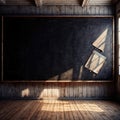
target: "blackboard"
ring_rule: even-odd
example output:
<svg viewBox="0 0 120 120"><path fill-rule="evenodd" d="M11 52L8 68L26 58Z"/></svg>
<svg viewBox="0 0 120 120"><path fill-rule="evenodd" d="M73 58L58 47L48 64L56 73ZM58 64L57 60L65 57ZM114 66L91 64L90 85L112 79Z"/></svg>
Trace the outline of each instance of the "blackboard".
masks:
<svg viewBox="0 0 120 120"><path fill-rule="evenodd" d="M113 78L113 22L113 18L111 17L106 18L100 17L60 17L4 17L4 53L3 51L4 57L4 80L50 80L48 79L57 80L112 80ZM85 65L94 50L98 52L106 58L105 62L98 74L97 74L90 70L85 67ZM107 29L107 33L105 37L104 46L104 50L102 51L98 48L92 45Z"/></svg>

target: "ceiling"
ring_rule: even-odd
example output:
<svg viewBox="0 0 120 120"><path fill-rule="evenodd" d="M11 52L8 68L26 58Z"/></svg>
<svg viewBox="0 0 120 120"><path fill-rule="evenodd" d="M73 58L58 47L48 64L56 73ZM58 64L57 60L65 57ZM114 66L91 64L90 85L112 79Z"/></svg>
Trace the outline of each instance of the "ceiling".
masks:
<svg viewBox="0 0 120 120"><path fill-rule="evenodd" d="M84 6L89 5L111 5L117 1L118 0L0 0L0 5L35 5L36 4L38 6L42 5L40 4L45 5L80 5Z"/></svg>

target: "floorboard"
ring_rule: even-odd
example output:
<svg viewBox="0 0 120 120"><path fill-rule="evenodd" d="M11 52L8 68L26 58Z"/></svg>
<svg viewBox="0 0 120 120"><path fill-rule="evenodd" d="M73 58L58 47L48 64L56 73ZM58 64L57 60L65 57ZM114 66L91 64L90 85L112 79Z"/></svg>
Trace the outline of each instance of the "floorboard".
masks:
<svg viewBox="0 0 120 120"><path fill-rule="evenodd" d="M0 120L120 120L120 104L116 103L112 101L96 100L17 100L9 101L5 100L7 101L0 101Z"/></svg>

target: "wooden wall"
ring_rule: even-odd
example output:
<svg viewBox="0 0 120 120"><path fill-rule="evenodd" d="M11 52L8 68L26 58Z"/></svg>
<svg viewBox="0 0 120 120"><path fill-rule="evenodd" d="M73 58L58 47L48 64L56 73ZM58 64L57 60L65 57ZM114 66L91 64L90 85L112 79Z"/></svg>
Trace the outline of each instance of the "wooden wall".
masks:
<svg viewBox="0 0 120 120"><path fill-rule="evenodd" d="M41 1L42 5L81 5L83 0L41 0L42 2ZM35 0L1 0L0 3L0 5L4 5L2 4L7 5L35 5ZM110 1L112 0L103 0L105 1L101 0L90 0L88 1L89 5L109 5L112 3Z"/></svg>
<svg viewBox="0 0 120 120"><path fill-rule="evenodd" d="M73 5L75 6L69 5L70 6L60 5L52 5L48 6L37 7L33 6L0 6L0 15L83 15L83 16L87 15L94 16L98 15L100 16L104 16L108 15L107 16L115 14L114 13L114 7L112 6L92 6L82 7L78 5Z"/></svg>
<svg viewBox="0 0 120 120"><path fill-rule="evenodd" d="M118 17L120 17L120 2L116 5L116 39L117 39L117 44L118 45L116 49L116 51L119 51L119 44L118 44ZM116 88L117 88L117 96L120 101L120 77L117 72L118 77L117 77L117 84L116 85L117 87ZM117 59L118 59L118 57L120 57L119 54L117 54ZM117 60L117 67L119 64ZM117 68L119 72L119 68ZM117 52L118 53L118 52Z"/></svg>
<svg viewBox="0 0 120 120"><path fill-rule="evenodd" d="M37 82L1 82L0 85L0 98L21 99L42 99L40 98L47 99L57 99L61 98L66 99L100 99L111 98L115 95L114 92L115 92L114 85L114 80L113 82L107 81L108 82L98 81L100 82L92 81L70 82L39 82L35 81ZM0 14L3 15L68 15L97 16L113 16L114 14L114 8L111 6L90 6L82 8L83 7L77 6L43 6L39 8L34 6L0 6Z"/></svg>
<svg viewBox="0 0 120 120"><path fill-rule="evenodd" d="M91 81L93 82L13 82L1 83L0 86L0 98L4 98L19 99L105 99L112 98L114 91L114 86L112 82L95 82Z"/></svg>
<svg viewBox="0 0 120 120"><path fill-rule="evenodd" d="M120 2L118 2L118 4L116 6L116 10L117 16L120 16Z"/></svg>

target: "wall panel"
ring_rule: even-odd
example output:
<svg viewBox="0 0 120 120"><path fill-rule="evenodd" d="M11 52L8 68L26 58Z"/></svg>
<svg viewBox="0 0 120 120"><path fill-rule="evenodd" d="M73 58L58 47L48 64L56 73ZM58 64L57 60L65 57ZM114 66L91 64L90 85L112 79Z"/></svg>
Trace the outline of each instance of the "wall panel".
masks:
<svg viewBox="0 0 120 120"><path fill-rule="evenodd" d="M38 83L34 82L9 82L5 83L5 82L0 84L0 98L4 98L19 99L104 99L111 98L113 97L114 89L113 82L108 82L108 81L106 82L36 82Z"/></svg>
<svg viewBox="0 0 120 120"><path fill-rule="evenodd" d="M118 2L116 6L116 35L115 33L116 37L116 45L117 43L116 52L116 56L117 60L119 60L119 56L120 58L119 53L118 51L120 51L119 48L120 50L119 46L118 41L119 43L118 32L118 26L119 28L118 23L118 17L120 17L120 2ZM120 61L116 61L116 65L117 73L116 72L117 78L116 76L117 80L116 84L117 96L120 101L120 80L119 69L118 65L119 67L119 62Z"/></svg>
<svg viewBox="0 0 120 120"><path fill-rule="evenodd" d="M83 0L42 0L42 4L45 5L81 5ZM1 0L0 3L2 6L3 4L10 5L35 5L35 1L33 0ZM88 3L88 5L110 5L111 4L111 0L89 0Z"/></svg>
<svg viewBox="0 0 120 120"><path fill-rule="evenodd" d="M0 85L0 97L1 99L5 98L10 99L43 99L56 99L60 98L65 99L101 99L112 98L114 94L114 83L112 82L97 82L93 81L95 82L48 82L1 82ZM69 6L61 5L63 6L56 5L58 6L49 5L51 6L44 6L40 7L32 6L0 6L0 14L3 15L50 15L70 15L97 16L113 16L114 14L114 10L113 6L88 6L83 8L78 5L72 6L71 5Z"/></svg>
<svg viewBox="0 0 120 120"><path fill-rule="evenodd" d="M32 6L0 6L0 14L3 15L91 15L89 16L98 15L113 15L114 13L114 7L112 6L92 6L82 7L78 5L74 5L74 6L71 5L67 6L63 5L59 5L55 6L56 5L51 5L49 6L44 6L40 7Z"/></svg>

